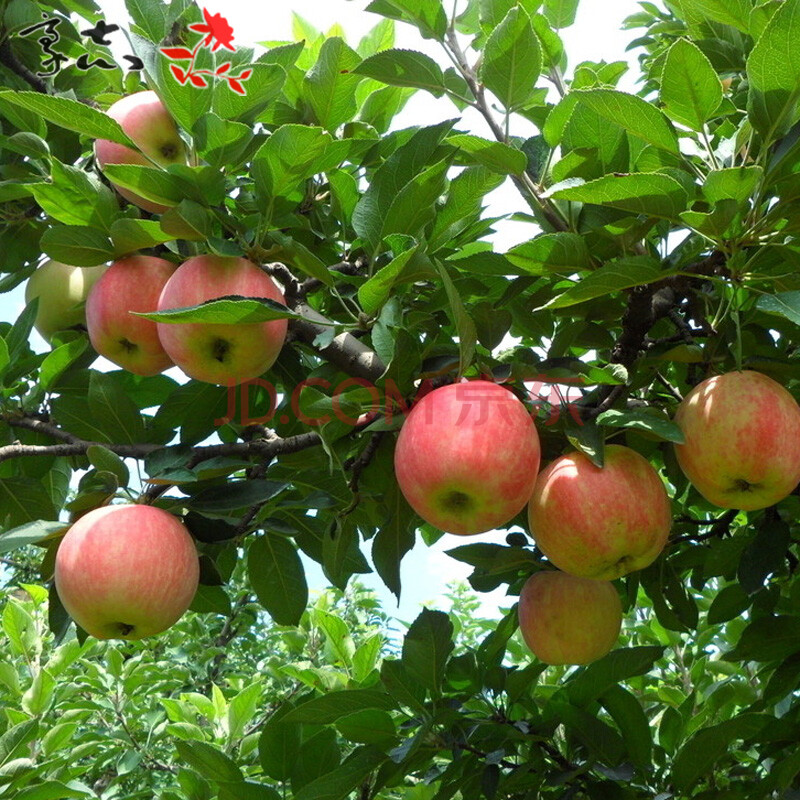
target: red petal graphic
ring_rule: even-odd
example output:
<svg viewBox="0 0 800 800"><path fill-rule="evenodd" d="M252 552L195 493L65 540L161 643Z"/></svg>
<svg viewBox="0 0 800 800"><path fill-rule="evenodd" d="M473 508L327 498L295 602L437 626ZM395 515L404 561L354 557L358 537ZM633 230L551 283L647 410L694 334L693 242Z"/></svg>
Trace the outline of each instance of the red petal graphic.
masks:
<svg viewBox="0 0 800 800"><path fill-rule="evenodd" d="M234 78L228 78L228 84L231 89L241 95L246 95L246 91L242 84L238 80Z"/></svg>
<svg viewBox="0 0 800 800"><path fill-rule="evenodd" d="M229 70L231 66L231 62L226 62L226 63L220 66L216 71L216 75L221 75Z"/></svg>
<svg viewBox="0 0 800 800"><path fill-rule="evenodd" d="M200 23L196 23L188 26L190 30L201 33L209 33L210 29L208 25L205 25Z"/></svg>
<svg viewBox="0 0 800 800"><path fill-rule="evenodd" d="M253 71L252 69L248 69L243 72L239 75L237 77L238 80L243 81L247 80L251 75Z"/></svg>
<svg viewBox="0 0 800 800"><path fill-rule="evenodd" d="M171 59L178 60L191 60L192 56L191 50L184 48L174 47L176 48L160 48L161 52Z"/></svg>
<svg viewBox="0 0 800 800"><path fill-rule="evenodd" d="M181 84L185 84L187 79L186 74L183 69L178 66L174 64L170 64L170 68L175 77Z"/></svg>
<svg viewBox="0 0 800 800"><path fill-rule="evenodd" d="M196 74L192 74L188 76L190 81L195 87L202 88L207 88L208 84L206 80L201 76Z"/></svg>

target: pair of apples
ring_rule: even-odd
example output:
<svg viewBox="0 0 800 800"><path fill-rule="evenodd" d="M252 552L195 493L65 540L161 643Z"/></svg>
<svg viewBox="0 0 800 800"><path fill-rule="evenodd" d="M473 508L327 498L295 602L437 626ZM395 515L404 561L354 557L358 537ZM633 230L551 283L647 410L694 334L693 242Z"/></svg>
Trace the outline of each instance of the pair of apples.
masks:
<svg viewBox="0 0 800 800"><path fill-rule="evenodd" d="M50 260L41 265L32 275L26 288L26 300L39 299L35 326L48 341L56 331L85 323L93 346L98 353L124 369L142 376L154 375L175 364L190 377L213 384L235 385L259 376L274 363L286 338L287 319L277 319L262 323L225 324L211 323L158 323L134 314L190 307L226 296L265 298L285 305L283 294L269 275L248 259L207 255L190 258L177 267L167 260L152 256L134 255L119 260L108 266L81 268Z"/></svg>
<svg viewBox="0 0 800 800"><path fill-rule="evenodd" d="M400 433L395 454L395 469L399 485L411 506L427 522L445 531L467 536L508 524L527 504L530 530L539 548L560 571L537 571L522 587L519 606L519 627L528 646L542 661L552 664L585 664L602 656L614 646L621 626L622 611L619 595L610 581L653 563L666 544L671 524L670 501L661 478L647 460L630 448L612 444L605 448L605 466L600 470L582 452L560 456L537 476L541 449L533 422L521 401L501 386L483 380L444 386L424 396L413 408ZM675 419L686 440L675 448L678 461L689 480L708 501L721 507L753 510L772 505L787 496L800 481L800 408L786 389L764 374L746 370L710 378L694 388L681 402Z"/></svg>

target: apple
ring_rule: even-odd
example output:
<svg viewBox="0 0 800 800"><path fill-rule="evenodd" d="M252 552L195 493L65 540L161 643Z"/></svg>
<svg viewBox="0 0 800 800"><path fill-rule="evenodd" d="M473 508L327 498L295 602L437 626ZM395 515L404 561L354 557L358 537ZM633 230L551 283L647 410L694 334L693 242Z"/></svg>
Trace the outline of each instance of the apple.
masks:
<svg viewBox="0 0 800 800"><path fill-rule="evenodd" d="M671 525L670 502L662 479L647 460L634 450L620 445L606 445L604 468L596 467L586 455L576 452L558 458L539 474L529 505L529 522L531 533L542 552L556 567L575 576L603 580L611 580L647 566L655 560L666 543Z"/></svg>
<svg viewBox="0 0 800 800"><path fill-rule="evenodd" d="M540 571L530 576L521 590L518 609L519 628L525 642L539 660L549 665L583 665L599 659L610 651L618 639L622 620L622 605L617 591L611 582L578 577L559 571Z"/></svg>
<svg viewBox="0 0 800 800"><path fill-rule="evenodd" d="M80 267L69 265L53 260L47 260L35 270L27 282L25 294L26 305L38 296L39 302L34 325L43 338L49 342L54 333L59 330L85 325L85 317L84 304L92 287L101 277L108 268L104 265L93 267Z"/></svg>
<svg viewBox="0 0 800 800"><path fill-rule="evenodd" d="M106 112L110 117L119 123L123 130L138 147L139 151L109 140L99 139L94 142L95 157L101 169L109 164L121 164L151 166L155 165L186 164L186 149L175 122L157 95L154 91L142 91L122 98L113 104ZM120 195L141 208L154 213L161 213L169 207L148 200L125 188L112 183Z"/></svg>
<svg viewBox="0 0 800 800"><path fill-rule="evenodd" d="M532 417L522 402L508 389L488 381L476 380L443 386L427 393L414 405L399 434L394 457L395 474L402 493L415 511L428 523L446 532L462 535L471 535L502 527L524 508L532 492L540 462L540 443Z"/></svg>
<svg viewBox="0 0 800 800"><path fill-rule="evenodd" d="M761 373L748 370L711 377L694 387L679 405L675 420L684 435L685 443L674 447L677 459L687 478L709 502L722 508L754 510L774 505L791 493L800 480L800 408L791 394L776 381Z"/></svg>
<svg viewBox="0 0 800 800"><path fill-rule="evenodd" d="M176 267L168 261L156 257L136 255L115 261L91 290L86 305L86 321L92 345L99 354L132 373L145 376L157 374L171 366L172 362L161 344L155 322L130 313L156 312L162 290Z"/></svg>
<svg viewBox="0 0 800 800"><path fill-rule="evenodd" d="M118 638L136 640L163 632L177 621L189 607L197 589L199 577L199 561L194 541L185 526L176 517L161 509L146 505L114 505L95 509L81 517L70 527L60 544L55 558L55 585L63 606L79 626L98 639Z"/></svg>
<svg viewBox="0 0 800 800"><path fill-rule="evenodd" d="M173 361L190 377L214 384L232 386L260 376L275 362L285 340L288 324L286 318L260 323L219 324L215 323L158 323L158 333L164 349ZM174 273L164 287L158 305L158 311L194 306L229 295L257 298L266 298L285 305L283 294L269 275L252 262L243 258L204 255L187 259Z"/></svg>

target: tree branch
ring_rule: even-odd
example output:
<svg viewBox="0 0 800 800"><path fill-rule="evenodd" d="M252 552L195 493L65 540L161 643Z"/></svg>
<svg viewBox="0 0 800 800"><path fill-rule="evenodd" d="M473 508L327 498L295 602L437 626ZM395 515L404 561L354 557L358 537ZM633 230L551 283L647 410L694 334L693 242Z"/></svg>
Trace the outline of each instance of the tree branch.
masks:
<svg viewBox="0 0 800 800"><path fill-rule="evenodd" d="M331 321L302 301L294 306L293 310L305 318L301 320L291 320L289 328L297 338L311 345L320 355L350 375L375 382L385 373L386 367L376 353L350 333L343 333L335 336L329 344L322 346L314 344L317 337L329 334Z"/></svg>
<svg viewBox="0 0 800 800"><path fill-rule="evenodd" d="M355 262L343 261L330 267L329 271L345 275L358 275L363 269L366 263L358 257ZM297 294L300 298L304 298L309 293L325 285L322 281L316 278L308 278L301 282L297 289Z"/></svg>
<svg viewBox="0 0 800 800"><path fill-rule="evenodd" d="M48 92L47 83L30 70L16 57L11 46L10 38L6 38L0 44L0 62L10 70L27 82L36 91L47 94Z"/></svg>

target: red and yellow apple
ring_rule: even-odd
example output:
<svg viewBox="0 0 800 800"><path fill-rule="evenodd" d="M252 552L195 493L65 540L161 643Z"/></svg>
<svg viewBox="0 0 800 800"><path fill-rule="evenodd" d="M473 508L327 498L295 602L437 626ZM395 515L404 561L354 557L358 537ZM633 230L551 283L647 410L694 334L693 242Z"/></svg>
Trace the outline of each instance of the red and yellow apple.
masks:
<svg viewBox="0 0 800 800"><path fill-rule="evenodd" d="M218 323L158 323L158 333L164 349L173 361L190 377L210 383L232 386L260 376L275 362L284 343L288 324L285 318L261 323L222 324ZM196 306L226 296L265 298L285 305L283 294L269 275L252 262L242 258L204 255L188 259L175 272L163 288L158 306L159 311Z"/></svg>
<svg viewBox="0 0 800 800"><path fill-rule="evenodd" d="M415 404L400 431L394 457L395 474L403 494L414 510L427 522L444 531L461 535L471 535L502 527L524 509L533 489L540 462L540 442L532 417L522 402L510 390L492 382L477 380L440 387L426 394Z"/></svg>
<svg viewBox="0 0 800 800"><path fill-rule="evenodd" d="M197 589L199 577L199 559L193 539L179 519L165 511L149 505L115 505L95 509L81 517L70 527L59 546L55 562L55 585L63 606L79 626L99 639L118 638L135 640L161 633L175 623L189 607Z"/></svg>
<svg viewBox="0 0 800 800"><path fill-rule="evenodd" d="M749 370L711 377L696 386L684 397L674 418L684 435L685 443L674 447L677 459L687 478L709 502L722 508L754 510L773 505L789 495L800 481L800 408L791 394L776 381L761 373Z"/></svg>
<svg viewBox="0 0 800 800"><path fill-rule="evenodd" d="M540 661L552 665L580 665L587 664L604 656L612 649L618 638L622 620L622 605L617 591L611 582L573 576L559 571L541 571L530 576L521 590L518 609L519 628L525 642Z"/></svg>
<svg viewBox="0 0 800 800"><path fill-rule="evenodd" d="M670 502L663 482L649 462L636 451L620 445L608 445L605 449L604 468L596 467L586 455L576 452L558 458L539 474L529 505L529 522L531 533L542 552L556 567L575 576L604 580L611 580L647 566L655 560L666 543L671 525Z"/></svg>
<svg viewBox="0 0 800 800"><path fill-rule="evenodd" d="M155 322L129 312L156 312L162 290L175 270L173 263L156 257L137 255L121 259L113 263L91 290L86 305L86 321L92 345L99 354L127 370L138 375L154 375L171 366L172 362L161 344Z"/></svg>
<svg viewBox="0 0 800 800"><path fill-rule="evenodd" d="M30 303L35 297L39 297L35 326L37 330L48 343L56 331L85 324L85 302L92 287L101 277L108 268L104 265L93 267L78 267L51 260L47 260L35 270L27 282L25 294L26 303Z"/></svg>
<svg viewBox="0 0 800 800"><path fill-rule="evenodd" d="M140 165L144 166L182 164L186 163L186 149L175 122L157 95L154 91L143 91L122 98L113 104L106 113L119 124L128 137L137 145L138 151L110 140L100 139L95 142L95 157L101 169L109 164ZM168 207L146 199L123 187L113 184L120 195L141 208L154 213L162 213Z"/></svg>

